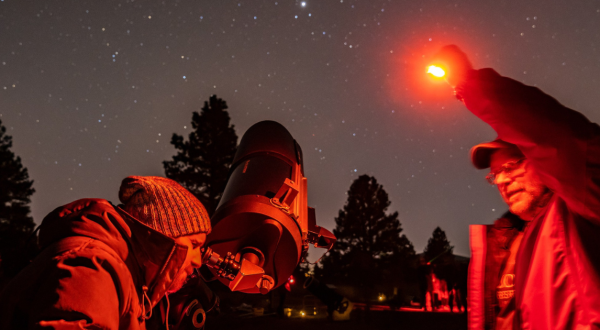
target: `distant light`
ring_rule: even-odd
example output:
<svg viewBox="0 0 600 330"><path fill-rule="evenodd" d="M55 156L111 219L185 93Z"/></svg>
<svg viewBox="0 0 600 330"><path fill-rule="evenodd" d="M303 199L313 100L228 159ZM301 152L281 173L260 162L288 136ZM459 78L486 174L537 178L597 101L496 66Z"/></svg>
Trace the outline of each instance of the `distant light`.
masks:
<svg viewBox="0 0 600 330"><path fill-rule="evenodd" d="M306 2L301 2L301 6L304 7L306 7Z"/></svg>
<svg viewBox="0 0 600 330"><path fill-rule="evenodd" d="M184 74L183 79L186 79L186 76Z"/></svg>
<svg viewBox="0 0 600 330"><path fill-rule="evenodd" d="M445 76L445 71L441 68L434 65L429 66L429 67L427 72L435 76L440 78Z"/></svg>

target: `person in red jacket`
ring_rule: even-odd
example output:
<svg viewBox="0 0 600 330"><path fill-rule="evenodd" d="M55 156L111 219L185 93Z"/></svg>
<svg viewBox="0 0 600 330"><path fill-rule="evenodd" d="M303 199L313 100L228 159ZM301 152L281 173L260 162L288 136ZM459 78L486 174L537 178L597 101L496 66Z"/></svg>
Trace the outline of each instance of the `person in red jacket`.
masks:
<svg viewBox="0 0 600 330"><path fill-rule="evenodd" d="M115 206L103 199L82 199L58 208L45 217L40 227L39 240L42 250L32 263L14 278L0 295L0 329L146 329L146 321L152 317L152 309L164 297L179 290L196 268L201 266L201 249L211 228L209 217L203 205L190 193L176 182L166 178L130 176L124 179L120 187L119 198L124 205Z"/></svg>
<svg viewBox="0 0 600 330"><path fill-rule="evenodd" d="M535 88L502 76L491 69L474 70L465 54L455 46L445 46L436 57L452 67L446 80L454 87L457 98L463 102L470 111L492 127L498 134L498 140L474 146L471 155L476 168L492 168L487 180L497 186L510 211L521 220L505 222L504 228L513 232L506 235L494 235L496 246L504 244L503 257L485 252L492 243L485 226L471 226L471 261L469 273L469 328L474 329L593 329L600 327L600 209L600 127L581 114L564 106L550 96ZM499 264L494 291L497 306L486 306L490 293L486 281L492 264ZM514 270L509 270L510 263L514 263ZM524 220L522 228L517 224Z"/></svg>

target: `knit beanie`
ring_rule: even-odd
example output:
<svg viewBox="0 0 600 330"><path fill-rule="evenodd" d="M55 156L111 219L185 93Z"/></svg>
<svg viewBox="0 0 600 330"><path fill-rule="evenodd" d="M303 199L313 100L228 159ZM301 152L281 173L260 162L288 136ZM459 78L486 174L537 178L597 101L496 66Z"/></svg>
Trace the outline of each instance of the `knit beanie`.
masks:
<svg viewBox="0 0 600 330"><path fill-rule="evenodd" d="M172 238L176 238L181 236L202 233L209 233L211 229L210 218L205 208L200 201L185 188L173 180L161 177L143 176L129 176L122 181L119 193L119 199L124 205L123 209L142 223Z"/></svg>

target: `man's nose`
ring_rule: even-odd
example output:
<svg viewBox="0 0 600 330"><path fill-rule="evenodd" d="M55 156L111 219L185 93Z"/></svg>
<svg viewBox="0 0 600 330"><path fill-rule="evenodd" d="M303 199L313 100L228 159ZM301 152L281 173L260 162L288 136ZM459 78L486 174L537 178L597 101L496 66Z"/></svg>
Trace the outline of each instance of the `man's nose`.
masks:
<svg viewBox="0 0 600 330"><path fill-rule="evenodd" d="M195 268L199 268L202 264L202 255L200 249L196 249L195 252L191 262L193 267Z"/></svg>
<svg viewBox="0 0 600 330"><path fill-rule="evenodd" d="M511 176L504 172L498 173L495 177L494 183L498 186L500 186L508 183L513 180L512 179Z"/></svg>

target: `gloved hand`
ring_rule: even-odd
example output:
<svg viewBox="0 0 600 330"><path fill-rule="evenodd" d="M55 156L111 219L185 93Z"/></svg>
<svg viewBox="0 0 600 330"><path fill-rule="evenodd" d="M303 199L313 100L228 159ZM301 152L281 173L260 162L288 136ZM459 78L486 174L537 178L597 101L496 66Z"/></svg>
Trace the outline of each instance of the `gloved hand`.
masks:
<svg viewBox="0 0 600 330"><path fill-rule="evenodd" d="M433 58L433 64L438 65L446 71L445 80L455 89L459 84L465 80L469 71L474 70L466 54L455 45L447 45L440 49L440 50Z"/></svg>

